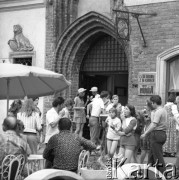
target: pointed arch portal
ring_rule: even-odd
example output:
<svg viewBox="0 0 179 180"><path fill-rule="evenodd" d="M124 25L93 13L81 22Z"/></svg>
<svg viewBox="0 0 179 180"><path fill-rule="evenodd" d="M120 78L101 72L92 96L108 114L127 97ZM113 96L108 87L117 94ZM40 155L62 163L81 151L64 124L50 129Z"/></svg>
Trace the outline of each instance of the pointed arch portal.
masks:
<svg viewBox="0 0 179 180"><path fill-rule="evenodd" d="M123 48L124 44L123 40L117 39L115 26L113 21L105 16L101 14L94 12L90 12L74 21L64 32L61 36L57 44L55 55L56 57L56 62L55 66L57 72L63 73L67 78L71 80L72 85L68 92L70 96L75 97L78 87L84 87L89 89L92 86L99 86L99 91L104 90L108 90L121 96L121 100L125 103L127 102L128 82L128 62L126 53L126 49Z"/></svg>

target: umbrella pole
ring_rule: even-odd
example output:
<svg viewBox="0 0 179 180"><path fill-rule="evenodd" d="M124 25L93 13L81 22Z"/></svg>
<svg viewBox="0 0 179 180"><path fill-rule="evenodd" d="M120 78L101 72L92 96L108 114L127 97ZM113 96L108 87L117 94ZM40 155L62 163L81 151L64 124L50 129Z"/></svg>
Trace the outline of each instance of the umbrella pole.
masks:
<svg viewBox="0 0 179 180"><path fill-rule="evenodd" d="M8 77L7 82L7 114L8 116L9 104L9 87L10 79Z"/></svg>

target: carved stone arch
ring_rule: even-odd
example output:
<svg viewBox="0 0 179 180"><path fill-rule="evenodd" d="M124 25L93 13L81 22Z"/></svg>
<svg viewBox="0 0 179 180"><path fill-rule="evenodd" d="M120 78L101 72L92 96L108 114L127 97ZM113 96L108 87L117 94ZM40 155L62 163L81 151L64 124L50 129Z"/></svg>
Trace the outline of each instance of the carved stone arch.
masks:
<svg viewBox="0 0 179 180"><path fill-rule="evenodd" d="M90 12L85 15L79 18L72 23L64 32L59 39L56 47L55 58L56 59L55 70L56 72L63 73L66 77L72 81L72 87L70 88L68 93L71 95L71 92L73 95L72 89L77 89L78 87L79 71L82 60L84 55L88 49L90 44L95 38L96 37L101 34L107 34L115 38L124 48L125 42L122 41L124 40L120 40L116 38L116 31L114 22L112 20L105 16L96 12Z"/></svg>
<svg viewBox="0 0 179 180"><path fill-rule="evenodd" d="M156 93L161 96L163 104L164 102L165 104L166 98L166 89L167 89L166 85L166 81L167 65L167 61L176 56L179 55L179 45L174 47L173 47L163 52L157 56L156 70L157 74L156 91Z"/></svg>

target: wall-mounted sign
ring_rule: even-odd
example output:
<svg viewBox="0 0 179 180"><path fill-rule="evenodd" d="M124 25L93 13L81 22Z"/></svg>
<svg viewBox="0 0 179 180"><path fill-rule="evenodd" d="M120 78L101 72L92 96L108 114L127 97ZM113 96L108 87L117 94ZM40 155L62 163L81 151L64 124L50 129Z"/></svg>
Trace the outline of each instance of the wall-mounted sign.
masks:
<svg viewBox="0 0 179 180"><path fill-rule="evenodd" d="M153 95L155 94L156 84L156 72L139 72L138 77L138 95Z"/></svg>

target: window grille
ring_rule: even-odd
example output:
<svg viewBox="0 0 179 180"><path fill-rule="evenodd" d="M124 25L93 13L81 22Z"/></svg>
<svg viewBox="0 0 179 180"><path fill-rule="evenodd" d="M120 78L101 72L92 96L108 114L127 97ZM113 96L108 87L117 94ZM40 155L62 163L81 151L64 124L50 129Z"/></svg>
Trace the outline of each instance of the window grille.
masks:
<svg viewBox="0 0 179 180"><path fill-rule="evenodd" d="M97 40L92 44L90 49L88 51L84 57L83 62L81 67L81 71L89 72L98 71L128 71L128 64L126 56L124 51L119 43L112 37L108 35L105 35Z"/></svg>
<svg viewBox="0 0 179 180"><path fill-rule="evenodd" d="M25 58L14 58L13 62L16 64L21 64L29 66L32 66L32 57L29 57Z"/></svg>

